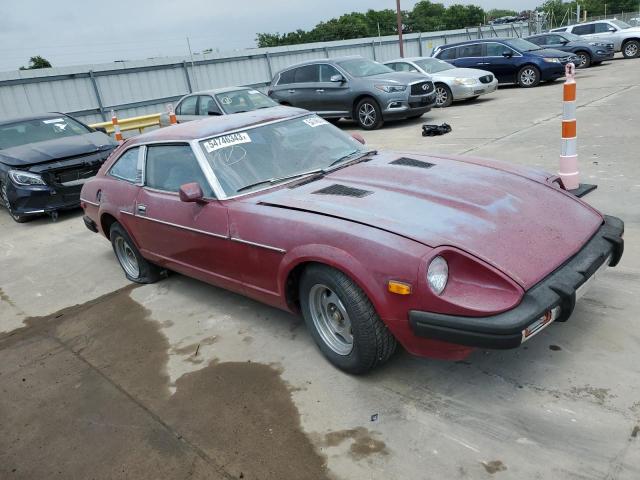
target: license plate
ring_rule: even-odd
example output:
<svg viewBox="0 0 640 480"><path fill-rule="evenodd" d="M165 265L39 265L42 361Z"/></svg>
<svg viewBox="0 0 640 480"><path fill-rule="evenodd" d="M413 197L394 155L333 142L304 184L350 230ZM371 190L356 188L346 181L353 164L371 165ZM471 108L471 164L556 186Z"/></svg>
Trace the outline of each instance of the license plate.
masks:
<svg viewBox="0 0 640 480"><path fill-rule="evenodd" d="M585 295L597 277L601 275L604 270L606 270L609 265L611 259L610 255L601 266L595 271L593 275L586 280L576 291L576 300L580 299L581 297Z"/></svg>

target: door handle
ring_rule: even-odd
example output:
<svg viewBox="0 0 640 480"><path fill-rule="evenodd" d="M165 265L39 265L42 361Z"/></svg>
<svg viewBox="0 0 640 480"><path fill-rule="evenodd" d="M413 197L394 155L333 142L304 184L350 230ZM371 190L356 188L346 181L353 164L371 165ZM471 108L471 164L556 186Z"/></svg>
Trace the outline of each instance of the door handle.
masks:
<svg viewBox="0 0 640 480"><path fill-rule="evenodd" d="M316 89L316 92L321 93L322 93L326 90L322 89Z"/></svg>
<svg viewBox="0 0 640 480"><path fill-rule="evenodd" d="M289 88L288 93L295 93L295 89L290 89Z"/></svg>
<svg viewBox="0 0 640 480"><path fill-rule="evenodd" d="M490 65L490 62L477 62L477 65Z"/></svg>
<svg viewBox="0 0 640 480"><path fill-rule="evenodd" d="M145 215L146 213L146 205L142 204L138 204L137 207L137 212L140 214Z"/></svg>

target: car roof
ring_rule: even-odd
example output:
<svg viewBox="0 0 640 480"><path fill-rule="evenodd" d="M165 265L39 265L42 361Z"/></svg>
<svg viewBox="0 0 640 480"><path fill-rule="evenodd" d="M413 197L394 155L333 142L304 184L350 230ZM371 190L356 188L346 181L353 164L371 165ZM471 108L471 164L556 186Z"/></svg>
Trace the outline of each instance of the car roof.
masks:
<svg viewBox="0 0 640 480"><path fill-rule="evenodd" d="M0 125L4 125L9 124L26 121L44 119L49 119L58 117L67 115L57 112L48 112L46 113L34 114L30 115L0 119Z"/></svg>
<svg viewBox="0 0 640 480"><path fill-rule="evenodd" d="M613 20L620 20L618 19L601 19L599 20L595 20L587 22L584 22L576 24L567 25L565 28L571 28L577 26L586 25L603 22L606 21L606 22L610 22Z"/></svg>
<svg viewBox="0 0 640 480"><path fill-rule="evenodd" d="M344 56L325 58L325 57L308 60L292 64L284 68L277 72L278 73L298 67L306 65L321 63L334 63L343 61L347 60L362 59L366 59L360 55L352 55L350 56Z"/></svg>
<svg viewBox="0 0 640 480"><path fill-rule="evenodd" d="M164 142L187 141L214 136L268 122L291 118L305 114L312 114L309 111L297 108L284 106L277 106L268 108L238 113L232 115L214 116L161 128L133 137L128 141L128 145L134 145L158 142Z"/></svg>
<svg viewBox="0 0 640 480"><path fill-rule="evenodd" d="M436 48L444 49L447 48L460 46L469 44L482 43L501 42L505 42L511 40L515 40L515 38L503 37L493 37L495 38L484 39L470 40L459 42L442 45Z"/></svg>
<svg viewBox="0 0 640 480"><path fill-rule="evenodd" d="M223 93L227 93L232 91L249 90L254 89L253 87L245 86L229 86L227 87L222 87L218 88L199 91L193 92L184 96L201 95L213 95Z"/></svg>
<svg viewBox="0 0 640 480"><path fill-rule="evenodd" d="M413 57L408 57L398 58L391 60L383 62L385 64L395 62L405 61L414 62L418 60L422 60L426 59L435 61L440 60L433 57L425 56L417 56Z"/></svg>

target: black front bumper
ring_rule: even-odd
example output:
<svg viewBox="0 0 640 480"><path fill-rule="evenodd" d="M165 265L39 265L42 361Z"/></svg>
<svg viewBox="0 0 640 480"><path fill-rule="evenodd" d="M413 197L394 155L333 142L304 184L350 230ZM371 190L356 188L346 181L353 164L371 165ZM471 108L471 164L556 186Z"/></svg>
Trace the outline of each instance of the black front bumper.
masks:
<svg viewBox="0 0 640 480"><path fill-rule="evenodd" d="M519 305L511 310L499 314L486 317L465 317L418 311L409 311L409 322L414 335L462 345L483 348L508 349L517 347L523 342L523 331L538 322L540 318L556 307L561 307L557 321L566 321L573 311L576 301L576 290L583 284L610 258L609 266L615 266L621 258L624 247L623 237L624 223L616 217L605 216L605 221L596 233L577 254L543 280L526 292Z"/></svg>

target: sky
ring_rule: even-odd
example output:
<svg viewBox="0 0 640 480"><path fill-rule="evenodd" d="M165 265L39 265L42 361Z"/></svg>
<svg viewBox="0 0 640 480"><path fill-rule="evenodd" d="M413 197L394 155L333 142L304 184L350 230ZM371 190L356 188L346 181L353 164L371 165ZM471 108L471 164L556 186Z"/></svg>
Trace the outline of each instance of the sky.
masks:
<svg viewBox="0 0 640 480"><path fill-rule="evenodd" d="M139 0L127 2L109 1L65 0L56 2L49 0L27 0L13 1L3 0L0 10L0 71L14 70L27 63L30 56L41 55L55 66L63 66L102 63L117 60L134 60L163 56L184 56L188 54L187 36L194 52L209 48L225 51L254 47L256 32L287 32L298 28L309 29L319 22L348 12L372 9L395 8L394 0L203 0ZM477 4L486 9L503 8L518 10L531 9L541 4L543 0L438 0L446 5L457 3ZM402 0L402 9L411 9L417 0Z"/></svg>

